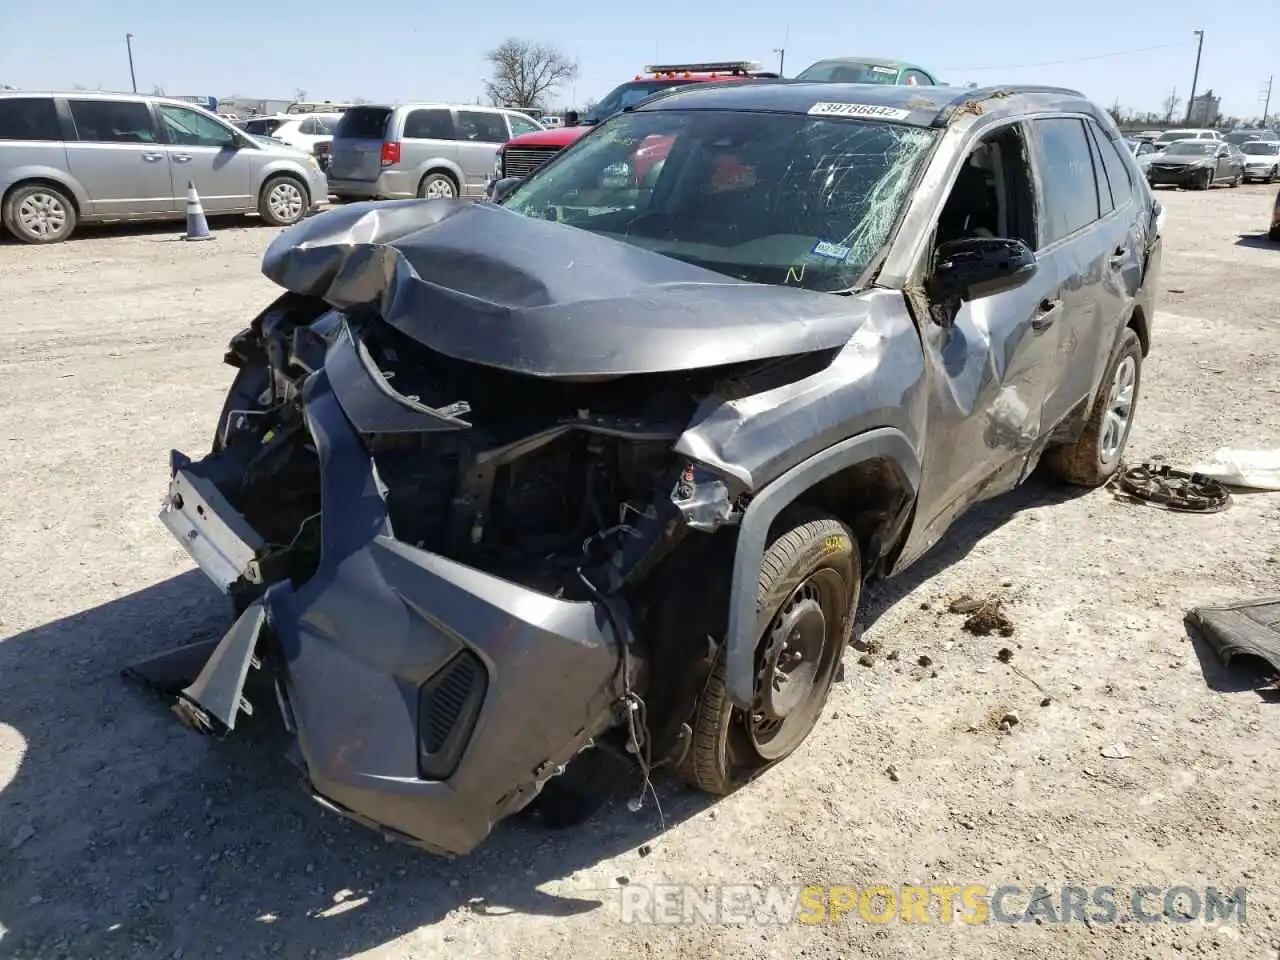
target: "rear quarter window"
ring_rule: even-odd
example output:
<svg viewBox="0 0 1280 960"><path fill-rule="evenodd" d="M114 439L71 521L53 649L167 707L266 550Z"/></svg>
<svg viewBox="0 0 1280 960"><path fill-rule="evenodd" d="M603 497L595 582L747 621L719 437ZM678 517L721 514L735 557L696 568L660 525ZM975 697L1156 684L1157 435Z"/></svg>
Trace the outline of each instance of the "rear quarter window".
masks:
<svg viewBox="0 0 1280 960"><path fill-rule="evenodd" d="M62 137L56 109L52 98L0 98L0 141L60 141Z"/></svg>
<svg viewBox="0 0 1280 960"><path fill-rule="evenodd" d="M387 121L391 113L390 108L370 107L355 107L344 113L336 128L335 137L339 138L380 140L384 138Z"/></svg>

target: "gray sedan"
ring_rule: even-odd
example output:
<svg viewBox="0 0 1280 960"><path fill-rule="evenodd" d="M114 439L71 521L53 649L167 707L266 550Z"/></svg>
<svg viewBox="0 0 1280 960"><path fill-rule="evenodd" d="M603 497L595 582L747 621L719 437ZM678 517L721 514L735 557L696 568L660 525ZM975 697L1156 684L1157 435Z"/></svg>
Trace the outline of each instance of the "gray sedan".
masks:
<svg viewBox="0 0 1280 960"><path fill-rule="evenodd" d="M1225 183L1233 187L1237 186L1243 181L1245 173L1244 157L1236 147L1221 141L1187 139L1175 141L1153 156L1147 168L1147 177L1152 186L1170 185L1193 189L1206 190L1216 183Z"/></svg>

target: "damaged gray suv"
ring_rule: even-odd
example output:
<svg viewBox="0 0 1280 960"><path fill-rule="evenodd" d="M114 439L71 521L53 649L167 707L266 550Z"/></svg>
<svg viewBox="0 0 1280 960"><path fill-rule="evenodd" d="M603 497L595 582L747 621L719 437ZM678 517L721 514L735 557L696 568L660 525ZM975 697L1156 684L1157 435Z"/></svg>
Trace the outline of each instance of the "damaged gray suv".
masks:
<svg viewBox="0 0 1280 960"><path fill-rule="evenodd" d="M794 752L816 725L849 640L865 580L898 573L933 545L968 505L1012 489L1039 463L1070 484L1100 486L1117 470L1134 417L1160 260L1159 208L1108 115L1072 90L1017 87L963 90L771 81L681 89L609 120L521 183L499 183L496 204L435 200L348 205L289 229L269 247L263 271L286 291L231 342L225 361L238 370L207 457L173 456L163 522L233 602L238 618L224 637L139 665L137 672L176 694L175 710L193 727L219 735L276 699L310 789L323 806L434 852L467 853L503 818L556 794L582 796L598 770L672 768L701 790L723 795Z"/></svg>

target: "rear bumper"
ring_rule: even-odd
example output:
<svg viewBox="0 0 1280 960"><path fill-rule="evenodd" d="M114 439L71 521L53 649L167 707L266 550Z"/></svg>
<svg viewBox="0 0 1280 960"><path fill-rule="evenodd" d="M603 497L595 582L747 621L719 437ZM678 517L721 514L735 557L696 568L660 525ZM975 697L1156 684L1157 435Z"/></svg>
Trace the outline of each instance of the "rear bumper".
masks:
<svg viewBox="0 0 1280 960"><path fill-rule="evenodd" d="M239 712L253 707L244 700L245 678L257 667L269 672L287 725L295 733L311 789L324 806L436 853L464 854L485 838L497 821L521 808L595 736L616 723L620 642L630 648L630 616L624 607L611 608L612 621L598 604L557 600L395 540L391 535L372 462L321 373L308 383L305 414L321 460L323 560L313 578L295 588L287 581L274 584L242 614L213 652L196 681L183 691L179 711L195 726L220 732L234 729ZM246 577L256 545L240 514L179 454L163 521L207 574L225 591L228 579Z"/></svg>
<svg viewBox="0 0 1280 960"><path fill-rule="evenodd" d="M329 192L336 195L363 199L410 199L417 196L417 184L412 171L384 170L374 181L331 178L327 179Z"/></svg>

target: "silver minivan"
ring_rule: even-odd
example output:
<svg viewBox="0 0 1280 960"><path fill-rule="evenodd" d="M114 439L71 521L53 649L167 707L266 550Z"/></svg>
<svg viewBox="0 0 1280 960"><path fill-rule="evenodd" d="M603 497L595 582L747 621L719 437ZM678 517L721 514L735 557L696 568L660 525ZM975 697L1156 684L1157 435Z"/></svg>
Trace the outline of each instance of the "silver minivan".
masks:
<svg viewBox="0 0 1280 960"><path fill-rule="evenodd" d="M257 212L269 224L280 226L295 223L327 199L327 182L314 157L283 144L274 145L252 138L215 115L186 102L157 97L87 92L43 93L0 91L0 221L17 239L30 243L50 243L67 239L78 223L183 218L188 181L195 184L207 215Z"/></svg>
<svg viewBox="0 0 1280 960"><path fill-rule="evenodd" d="M483 197L498 148L511 137L542 130L542 125L523 113L509 109L441 104L416 103L400 105L362 105L346 110L338 124L331 147L328 171L329 191L341 200L461 197Z"/></svg>

